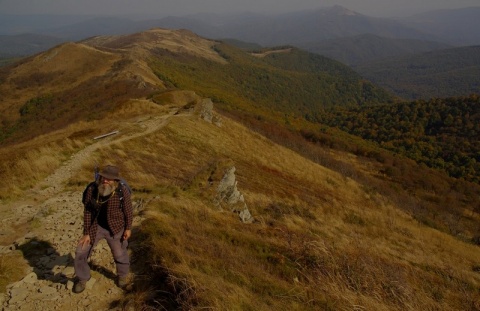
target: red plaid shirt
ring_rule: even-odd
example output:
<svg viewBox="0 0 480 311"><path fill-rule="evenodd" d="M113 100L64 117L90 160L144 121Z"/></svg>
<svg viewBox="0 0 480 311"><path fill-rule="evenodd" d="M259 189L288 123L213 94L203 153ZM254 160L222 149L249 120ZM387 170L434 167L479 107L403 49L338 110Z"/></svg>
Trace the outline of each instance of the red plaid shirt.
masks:
<svg viewBox="0 0 480 311"><path fill-rule="evenodd" d="M125 230L131 230L133 218L133 211L130 194L126 187L121 184L119 185L123 193L123 204L121 204L119 192L118 188L109 200L99 208L107 208L107 219L110 231L114 235ZM87 188L83 202L84 204L84 229L83 231L84 235L89 235L91 243L93 243L95 239L97 230L97 215L98 211L95 206L96 194L95 186L91 184Z"/></svg>

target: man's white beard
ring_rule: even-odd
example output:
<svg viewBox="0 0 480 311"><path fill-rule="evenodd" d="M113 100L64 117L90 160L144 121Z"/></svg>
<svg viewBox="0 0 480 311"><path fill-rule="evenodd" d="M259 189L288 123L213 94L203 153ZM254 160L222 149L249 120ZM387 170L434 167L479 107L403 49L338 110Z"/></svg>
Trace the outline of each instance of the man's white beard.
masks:
<svg viewBox="0 0 480 311"><path fill-rule="evenodd" d="M98 186L99 195L105 197L105 196L109 196L115 189L115 186L110 184L103 184L103 183Z"/></svg>

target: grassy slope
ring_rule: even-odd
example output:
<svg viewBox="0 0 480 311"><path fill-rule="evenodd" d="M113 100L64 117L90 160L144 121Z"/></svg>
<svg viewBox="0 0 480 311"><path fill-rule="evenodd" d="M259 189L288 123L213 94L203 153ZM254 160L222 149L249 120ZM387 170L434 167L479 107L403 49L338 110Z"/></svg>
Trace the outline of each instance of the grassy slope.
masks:
<svg viewBox="0 0 480 311"><path fill-rule="evenodd" d="M19 62L0 69L0 92L5 95L0 99L0 108L2 113L0 117L0 144L5 145L18 143L55 130L61 129L75 122L102 118L114 107L126 101L130 98L145 96L152 91L147 88L138 88L138 82L131 77L116 73L124 71L132 63L120 55L101 51L84 45L73 43L68 43L56 47L44 53L24 59Z"/></svg>
<svg viewBox="0 0 480 311"><path fill-rule="evenodd" d="M413 214L418 220L435 228L469 239L480 234L476 220L464 212L477 210L478 201L476 197L480 190L478 185L453 179L403 158L399 155L394 155L360 139L346 135L342 132L307 120L321 120L325 113L323 109L332 105L340 109L383 103L395 100L383 91L362 80L347 67L322 57L296 50L285 48L267 52L265 58L255 58L227 45L217 45L216 49L231 64L225 65L157 50L156 58L152 60L152 67L161 79L169 81L172 85L182 88L193 89L204 96L213 98L219 108L230 113L253 129L257 130L280 143L294 147L301 138L295 137L285 129L301 132L304 137L317 144L350 152L370 159L363 158L374 171L368 174L367 181L361 174L353 173L362 183L372 185L380 191L400 201L414 200L415 204L403 204L405 210ZM310 148L300 144L294 149L315 160L319 155L301 151ZM337 169L342 171L351 164L342 163Z"/></svg>
<svg viewBox="0 0 480 311"><path fill-rule="evenodd" d="M240 310L329 310L348 309L359 306L372 310L421 310L425 309L474 310L480 283L477 248L420 224L375 190L310 161L291 151L274 143L225 117L220 128L196 118L189 119L175 117L160 131L97 151L92 158L85 158L84 170L70 181L70 189L80 191L88 180L94 163L114 160L122 165L125 175L135 190L135 200L142 200L147 208L146 222L136 230L133 248L134 268L140 288L125 298L135 300L139 306L146 301L154 305L149 295L160 289L154 298L169 309L181 307L188 309L205 308ZM236 165L239 190L244 194L249 208L258 222L250 225L241 224L236 214L214 207L213 202L216 187L225 169L231 165ZM69 133L78 144L88 143L89 131L122 126L128 131L127 117L148 113L150 119L165 113L163 106L140 105L137 101L101 121L79 123L57 134L59 138ZM354 164L359 158L323 150L327 157L347 157ZM37 137L37 143L52 141L56 136ZM71 152L69 146L62 146L56 152ZM45 157L47 149L44 145L37 157ZM40 165L40 161L29 165Z"/></svg>
<svg viewBox="0 0 480 311"><path fill-rule="evenodd" d="M360 306L370 310L418 310L444 308L455 310L473 310L480 287L480 276L474 270L478 268L477 248L419 224L384 197L352 180L312 162L285 148L275 144L232 120L225 119L221 128L197 119L175 118L159 132L105 149L95 155L100 162L113 156L124 165L130 183L137 188L136 199L143 198L148 206L148 220L136 234L145 240L135 249L134 258L143 263L143 271L137 271L144 286L146 277L162 289L175 294L176 303L187 309L211 308L237 310L340 310ZM250 210L258 222L250 225L242 224L236 215L226 210L220 210L213 205L215 187L229 165L236 165L239 190L244 194ZM91 166L86 164L84 176L88 176ZM72 185L82 184L80 176Z"/></svg>

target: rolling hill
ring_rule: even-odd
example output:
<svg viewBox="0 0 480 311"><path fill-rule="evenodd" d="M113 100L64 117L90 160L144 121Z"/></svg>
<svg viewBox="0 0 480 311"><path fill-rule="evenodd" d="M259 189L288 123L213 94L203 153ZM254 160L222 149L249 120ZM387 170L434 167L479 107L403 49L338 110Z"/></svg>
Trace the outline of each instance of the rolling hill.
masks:
<svg viewBox="0 0 480 311"><path fill-rule="evenodd" d="M151 91L149 83L145 85L137 72L147 70L146 66L152 66L156 75L169 82L180 74L178 81L174 82L178 87L189 88L201 93L203 88L212 90L211 97L222 98L226 105L230 102L238 106L263 108L263 115L268 116L274 108L279 114L311 115L320 108L333 105L361 105L395 100L393 96L364 80L351 69L337 62L295 49L287 49L288 53L266 53L266 57L254 56L228 45L216 43L214 53L209 44L199 50L199 43L193 39L191 44L185 45L183 36L194 38L193 32L185 31L170 32L178 36L167 40L158 35L161 31L157 30L137 34L106 37L94 37L79 44L69 43L27 60L19 65L5 68L2 89L5 95L2 101L15 103L3 112L4 139L20 139L15 133L29 133L34 136L54 128L49 121L36 119L36 115L44 115L37 109L53 109L50 114L57 122L69 123L71 118L86 117L109 109L130 92L146 94ZM140 55L122 58L108 51L112 49L131 49ZM74 69L81 76L95 79L83 79L64 69L62 63L79 65ZM84 50L93 54L90 59L75 60L76 50ZM114 63L128 72L120 76L107 69ZM34 94L24 90L30 85L37 85L43 92ZM86 101L96 105L99 111L85 110ZM83 100L91 90L99 88L105 90ZM172 51L184 56L183 60L167 57ZM178 71L178 66L189 69L189 74ZM304 94L299 99L297 92L301 88ZM35 131L25 130L31 126L35 126ZM158 44L169 47L159 49ZM88 46L98 47L104 50L93 49ZM145 58L150 54L156 58ZM60 85L66 86L58 92ZM134 48L138 42L141 47Z"/></svg>
<svg viewBox="0 0 480 311"><path fill-rule="evenodd" d="M443 43L409 39L388 38L370 34L356 35L358 36L337 38L318 42L300 44L299 47L308 51L331 58L353 67L374 61L396 58L402 56L417 54L437 50L451 48L451 46Z"/></svg>
<svg viewBox="0 0 480 311"><path fill-rule="evenodd" d="M479 307L480 275L477 240L480 186L428 168L333 127L313 122L312 118L331 106L347 109L396 103L393 96L364 80L343 64L287 46L248 53L218 41L208 40L185 30L156 29L136 34L96 37L80 42L64 44L0 70L0 81L3 141L0 147L0 177L10 182L0 185L2 225L0 266L6 294L2 300L6 306L27 306L39 287L26 286L25 275L33 271L45 271L45 278L34 281L45 293L48 286L57 299L48 301L50 307L110 307L144 309L333 310L358 308L372 310L424 310L429 309L474 310ZM36 250L43 255L47 252L69 259L65 240L52 237L52 230L68 238L73 250L80 228L62 232L51 220L73 206L71 197L80 199L84 186L90 181L95 163L116 163L133 188L136 215L144 220L135 226L131 246L135 287L127 294L109 286L112 273L107 267L95 267L96 284L89 292L94 298L85 301L84 296L67 293L68 284L60 283L51 272L68 268L68 260L50 270L30 255ZM235 209L219 198L219 184L235 168L235 189L240 192L255 221L249 224L243 223ZM101 141L92 138L115 130L120 132ZM25 272L9 273L22 263L31 266ZM25 285L25 300L16 297L20 285ZM60 222L77 225L78 218ZM215 109L206 109L212 101Z"/></svg>
<svg viewBox="0 0 480 311"><path fill-rule="evenodd" d="M154 18L150 16L145 18L120 16L28 16L0 15L0 34L6 35L0 38L4 43L0 45L0 56L1 64L7 64L14 57L29 55L45 50L59 42L75 41L98 35L116 35L140 32L157 27L172 29L187 29L204 37L229 42L243 48L252 50L283 45L293 46L331 58L353 67L359 67L359 73L369 80L385 82L384 87L407 99L452 96L466 96L476 91L477 82L475 76L468 68L430 77L428 72L421 80L418 72L410 70L408 63L415 62L413 58L404 62L405 68L397 68L395 64L398 58L421 57L423 53L449 49L457 45L479 45L476 23L480 20L478 8L436 11L401 19L380 19L360 14L341 6L334 6L313 10L294 12L278 15L270 15L254 13L222 14L200 14L185 16L170 16ZM379 66L386 66L385 70L375 68L375 61L387 61ZM461 60L464 55L459 55L459 63L453 65L463 69ZM435 67L444 68L443 64L435 64ZM25 35L25 33L35 33L39 35ZM444 52L439 52L439 60ZM474 55L465 57L470 60Z"/></svg>
<svg viewBox="0 0 480 311"><path fill-rule="evenodd" d="M427 99L437 97L466 96L475 93L480 93L480 82L478 74L480 63L480 46L455 48L428 52L360 65L355 68L361 75L386 88L401 97L409 99Z"/></svg>

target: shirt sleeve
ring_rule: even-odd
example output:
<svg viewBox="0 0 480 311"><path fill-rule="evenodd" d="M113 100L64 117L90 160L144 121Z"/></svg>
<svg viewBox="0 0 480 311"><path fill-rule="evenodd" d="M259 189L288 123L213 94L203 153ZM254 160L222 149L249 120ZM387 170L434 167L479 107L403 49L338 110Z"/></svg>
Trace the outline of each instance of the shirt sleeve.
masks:
<svg viewBox="0 0 480 311"><path fill-rule="evenodd" d="M84 199L83 203L84 205L84 217L83 234L85 235L89 234L90 228L92 221L92 209L91 204L93 192L93 187L89 186L88 185Z"/></svg>

